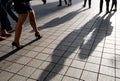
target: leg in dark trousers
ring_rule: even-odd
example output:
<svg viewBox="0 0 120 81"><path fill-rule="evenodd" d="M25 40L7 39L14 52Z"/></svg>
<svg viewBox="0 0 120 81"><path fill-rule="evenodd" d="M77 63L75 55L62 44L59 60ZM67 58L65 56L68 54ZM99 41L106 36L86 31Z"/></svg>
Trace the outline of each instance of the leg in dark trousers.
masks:
<svg viewBox="0 0 120 81"><path fill-rule="evenodd" d="M87 6L86 5L87 0L84 0L84 4L83 7Z"/></svg>
<svg viewBox="0 0 120 81"><path fill-rule="evenodd" d="M103 0L100 0L100 14L102 12L103 4Z"/></svg>
<svg viewBox="0 0 120 81"><path fill-rule="evenodd" d="M91 0L89 0L89 8L91 8Z"/></svg>
<svg viewBox="0 0 120 81"><path fill-rule="evenodd" d="M109 4L110 0L106 0L106 13L109 13Z"/></svg>
<svg viewBox="0 0 120 81"><path fill-rule="evenodd" d="M117 11L117 0L112 0L111 12L112 10L112 8L113 10L113 11ZM113 8L114 5L115 7L115 8L114 10Z"/></svg>
<svg viewBox="0 0 120 81"><path fill-rule="evenodd" d="M59 5L57 6L62 6L62 0L59 0ZM65 0L64 0L65 4L66 5L67 5L67 1Z"/></svg>

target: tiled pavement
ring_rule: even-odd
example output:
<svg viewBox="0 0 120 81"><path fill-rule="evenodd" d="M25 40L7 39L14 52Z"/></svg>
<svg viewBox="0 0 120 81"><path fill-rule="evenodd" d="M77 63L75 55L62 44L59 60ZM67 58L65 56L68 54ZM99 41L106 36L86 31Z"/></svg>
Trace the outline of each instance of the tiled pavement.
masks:
<svg viewBox="0 0 120 81"><path fill-rule="evenodd" d="M37 19L37 23L43 38L39 40L35 40L34 33L31 28L28 24L23 30L21 38L21 44L25 46L22 49L18 50L12 50L11 45L12 40L13 42L14 32L12 37L7 38L7 40L1 41L0 42L0 81L37 81L35 80L42 81L97 81L120 81L120 26L120 17L119 19L120 10L115 13L110 13L106 15L105 16L105 11L98 15L99 9L99 3L97 0L93 0L91 9L83 8L82 7L83 1L81 0L75 0L73 1L73 5L70 7L63 6L58 8L57 6L56 8L57 2L56 0L51 0L47 2L49 3L45 5L41 5L42 3L36 0L37 1L32 1L33 8L35 9ZM118 3L118 10L120 9L119 2Z"/></svg>

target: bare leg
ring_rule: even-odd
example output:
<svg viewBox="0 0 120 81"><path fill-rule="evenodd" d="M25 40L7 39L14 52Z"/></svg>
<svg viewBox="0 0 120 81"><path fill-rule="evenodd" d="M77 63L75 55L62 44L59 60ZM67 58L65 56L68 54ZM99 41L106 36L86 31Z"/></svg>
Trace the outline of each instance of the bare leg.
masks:
<svg viewBox="0 0 120 81"><path fill-rule="evenodd" d="M19 14L18 17L18 22L16 26L15 33L15 37L14 42L18 45L20 45L19 42L22 30L23 26L23 25L28 16L28 14Z"/></svg>
<svg viewBox="0 0 120 81"><path fill-rule="evenodd" d="M33 9L33 12L29 13L29 17L30 23L34 31L38 34L39 34L39 31L37 27L35 15L34 10Z"/></svg>

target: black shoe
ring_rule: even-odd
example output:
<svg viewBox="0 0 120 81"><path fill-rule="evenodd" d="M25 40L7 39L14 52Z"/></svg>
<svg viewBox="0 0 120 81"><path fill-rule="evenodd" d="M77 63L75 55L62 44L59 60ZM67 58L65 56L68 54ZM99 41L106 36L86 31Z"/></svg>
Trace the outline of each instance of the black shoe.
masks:
<svg viewBox="0 0 120 81"><path fill-rule="evenodd" d="M41 39L42 37L40 34L36 33L35 32L35 36L37 39Z"/></svg>
<svg viewBox="0 0 120 81"><path fill-rule="evenodd" d="M58 7L63 5L60 4L56 6L58 6Z"/></svg>
<svg viewBox="0 0 120 81"><path fill-rule="evenodd" d="M14 48L14 46L18 49L22 48L22 46L18 45L16 44L18 43L12 42L12 48Z"/></svg>

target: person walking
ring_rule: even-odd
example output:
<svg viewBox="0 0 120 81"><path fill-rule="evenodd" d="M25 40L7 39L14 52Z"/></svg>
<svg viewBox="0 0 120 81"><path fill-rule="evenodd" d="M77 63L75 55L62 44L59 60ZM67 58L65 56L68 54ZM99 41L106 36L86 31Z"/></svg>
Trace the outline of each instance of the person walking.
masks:
<svg viewBox="0 0 120 81"><path fill-rule="evenodd" d="M111 11L117 11L117 0L112 0L112 4L110 12ZM114 9L112 8L115 7Z"/></svg>
<svg viewBox="0 0 120 81"><path fill-rule="evenodd" d="M68 0L68 6L71 6L72 4L72 0Z"/></svg>
<svg viewBox="0 0 120 81"><path fill-rule="evenodd" d="M59 5L56 6L62 6L62 0L59 0ZM66 6L67 4L67 0L64 0L65 4Z"/></svg>
<svg viewBox="0 0 120 81"><path fill-rule="evenodd" d="M13 0L14 4L15 11L18 13L18 21L15 28L15 34L14 41L12 43L12 47L14 47L14 45L17 49L21 48L20 43L20 38L23 26L23 25L26 20L28 16L29 18L29 20L32 27L35 32L35 36L38 40L39 39L43 37L41 36L39 31L37 27L35 16L34 10L32 8L30 2L30 0Z"/></svg>
<svg viewBox="0 0 120 81"><path fill-rule="evenodd" d="M109 13L109 4L110 0L105 0L106 2L106 13ZM103 12L102 11L103 5L103 0L100 0L100 12L99 13Z"/></svg>
<svg viewBox="0 0 120 81"><path fill-rule="evenodd" d="M88 0L88 3L90 9L91 7L91 0ZM86 5L87 0L84 0L84 4L83 7L87 6Z"/></svg>
<svg viewBox="0 0 120 81"><path fill-rule="evenodd" d="M0 17L1 27L1 31L0 40L5 40L7 36L8 37L11 36L11 33L7 32L6 28L7 24L7 13L3 5L3 1L5 0L0 0Z"/></svg>
<svg viewBox="0 0 120 81"><path fill-rule="evenodd" d="M46 4L47 1L46 0L42 0L43 4Z"/></svg>

